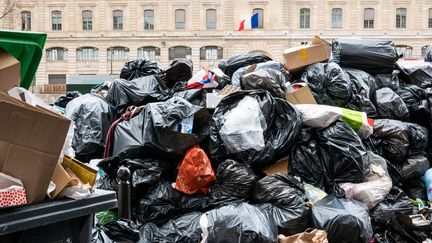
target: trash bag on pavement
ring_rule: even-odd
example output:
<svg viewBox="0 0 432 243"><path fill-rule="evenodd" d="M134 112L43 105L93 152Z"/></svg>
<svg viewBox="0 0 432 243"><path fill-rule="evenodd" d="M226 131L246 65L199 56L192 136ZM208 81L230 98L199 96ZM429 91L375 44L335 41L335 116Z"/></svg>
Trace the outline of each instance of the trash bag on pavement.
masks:
<svg viewBox="0 0 432 243"><path fill-rule="evenodd" d="M238 54L240 55L236 55L232 56L228 59L219 63L218 66L225 74L231 78L235 72L236 71L240 68L254 64L260 63L273 60L271 58L265 55L261 54Z"/></svg>
<svg viewBox="0 0 432 243"><path fill-rule="evenodd" d="M408 180L414 179L422 177L425 173L430 167L430 165L429 161L425 156L421 155L416 155L412 156L409 156L406 163L403 164L400 168L401 177L400 178L400 182L403 183Z"/></svg>
<svg viewBox="0 0 432 243"><path fill-rule="evenodd" d="M396 92L387 87L376 90L374 103L378 113L381 118L395 119L397 120L408 121L409 117L409 111L406 105L402 99Z"/></svg>
<svg viewBox="0 0 432 243"><path fill-rule="evenodd" d="M401 73L400 72L400 77L405 83L409 84L413 84L418 86L422 88L432 88L432 63L430 62L424 62L418 64L414 66L405 67L403 66L399 66Z"/></svg>
<svg viewBox="0 0 432 243"><path fill-rule="evenodd" d="M370 173L365 176L365 181L360 183L342 183L338 185L345 191L347 196L360 202L366 205L370 209L374 207L387 196L392 187L392 181L389 174L387 170L387 161L380 156L368 151Z"/></svg>
<svg viewBox="0 0 432 243"><path fill-rule="evenodd" d="M385 73L392 72L399 57L394 43L393 41L384 40L362 39L341 38L333 41L332 46L333 62L337 63L341 66L351 68L359 69L372 74Z"/></svg>
<svg viewBox="0 0 432 243"><path fill-rule="evenodd" d="M105 139L109 128L114 121L116 116L116 112L113 106L100 96L93 94L85 94L70 101L66 107L66 112L65 116L73 121L75 125L74 136L72 142L72 147L75 151L77 159L83 162L88 162L92 159L98 158L102 158L105 144Z"/></svg>
<svg viewBox="0 0 432 243"><path fill-rule="evenodd" d="M186 194L192 195L190 194L200 193L207 194L210 186L216 179L214 172L212 168L211 163L204 150L198 146L194 146L186 151L185 156L183 160L178 166L178 170L179 170L176 181L176 189Z"/></svg>
<svg viewBox="0 0 432 243"><path fill-rule="evenodd" d="M399 95L406 105L409 111L410 115L410 122L416 123L421 125L430 129L432 128L432 90L428 88L429 89L423 89L416 85L407 84L407 85L400 86L397 90L397 94Z"/></svg>
<svg viewBox="0 0 432 243"><path fill-rule="evenodd" d="M260 69L272 69L280 73L285 77L285 81L291 81L291 78L289 74L284 67L284 64L280 62L276 61L265 61L267 62L263 62L255 64L254 64L240 68L232 75L231 82L233 86L241 87L241 83L240 79L248 72L256 71Z"/></svg>
<svg viewBox="0 0 432 243"><path fill-rule="evenodd" d="M135 60L131 61L125 63L121 70L120 75L120 79L131 80L136 79L142 77L153 75L157 75L163 73L164 71L162 67L157 61L140 58Z"/></svg>
<svg viewBox="0 0 432 243"><path fill-rule="evenodd" d="M139 106L144 105L151 102L163 101L168 99L172 96L170 91L159 77L155 75L151 76L147 76L135 79L130 81L122 79L118 79L114 80L107 94L106 99L112 104L119 110L124 109L129 106Z"/></svg>
<svg viewBox="0 0 432 243"><path fill-rule="evenodd" d="M278 233L290 235L302 232L308 227L311 213L311 209L306 204L302 183L292 176L284 174L276 174L269 176L267 176L257 181L253 192L251 201L266 212L268 216L273 218L278 227Z"/></svg>
<svg viewBox="0 0 432 243"><path fill-rule="evenodd" d="M307 83L313 94L318 104L322 104L334 106L343 107L347 105L351 98L353 90L353 86L350 78L347 73L343 71L339 65L335 63L317 63L311 65L306 68L301 77L301 81Z"/></svg>
<svg viewBox="0 0 432 243"><path fill-rule="evenodd" d="M262 68L246 74L241 77L241 85L244 90L248 90L261 89L269 91L274 97L285 99L285 93L287 92L285 84L286 80L283 74L279 71L269 68Z"/></svg>
<svg viewBox="0 0 432 243"><path fill-rule="evenodd" d="M177 218L173 218L166 223L160 227L153 223L147 223L143 225L140 229L140 236L139 243L170 242L200 242L201 236L201 231L200 224L199 220L203 213L199 212L192 212L183 215Z"/></svg>
<svg viewBox="0 0 432 243"><path fill-rule="evenodd" d="M65 94L60 96L55 100L53 104L57 106L62 108L66 108L67 104L72 100L82 95L81 94L79 91L69 91Z"/></svg>
<svg viewBox="0 0 432 243"><path fill-rule="evenodd" d="M105 234L112 240L116 242L121 242L128 241L137 242L139 239L139 225L135 224L133 221L124 219L119 219L119 220L108 223L101 227Z"/></svg>
<svg viewBox="0 0 432 243"><path fill-rule="evenodd" d="M275 162L286 154L299 136L302 124L300 113L290 104L284 100L277 98L273 98L269 92L260 90L255 90L251 91L242 91L231 94L224 98L215 109L213 116L210 139L210 151L213 158L219 163L226 159L232 159L249 164L254 169L263 168Z"/></svg>
<svg viewBox="0 0 432 243"><path fill-rule="evenodd" d="M173 61L170 65L170 66L166 71L164 79L168 88L170 88L174 87L177 82L182 81L188 81L193 75L193 64L191 60L185 59L178 59Z"/></svg>
<svg viewBox="0 0 432 243"><path fill-rule="evenodd" d="M364 71L352 69L344 69L350 78L352 85L353 90L352 92L352 96L349 102L346 107L351 109L365 112L370 117L376 117L377 113L376 109L372 101L372 98L376 89L376 81L374 77Z"/></svg>
<svg viewBox="0 0 432 243"><path fill-rule="evenodd" d="M432 45L428 45L425 51L424 61L427 62L432 62Z"/></svg>
<svg viewBox="0 0 432 243"><path fill-rule="evenodd" d="M252 169L245 164L232 160L226 160L219 164L216 173L216 182L210 189L210 195L217 197L226 196L230 196L240 198L245 198L249 196L255 185L255 183L258 178L254 173Z"/></svg>
<svg viewBox="0 0 432 243"><path fill-rule="evenodd" d="M132 146L151 146L157 148L165 153L183 156L186 150L192 146L197 145L207 137L209 133L211 115L202 107L193 105L184 99L179 97L174 97L164 102L150 103L136 116L127 121L123 121L118 124L115 130L114 136L115 140L113 144L113 155L116 155Z"/></svg>
<svg viewBox="0 0 432 243"><path fill-rule="evenodd" d="M277 241L277 227L273 219L268 217L263 209L257 206L244 203L237 205L229 205L218 209L212 210L202 215L200 219L200 225L203 233L202 242L241 242L245 243L260 242L264 243Z"/></svg>
<svg viewBox="0 0 432 243"><path fill-rule="evenodd" d="M316 203L312 209L313 226L319 229L324 229L327 233L329 242L341 242L362 243L369 242L372 237L373 232L371 222L369 216L367 207L361 203L351 199L345 198L338 198L332 195L329 195Z"/></svg>

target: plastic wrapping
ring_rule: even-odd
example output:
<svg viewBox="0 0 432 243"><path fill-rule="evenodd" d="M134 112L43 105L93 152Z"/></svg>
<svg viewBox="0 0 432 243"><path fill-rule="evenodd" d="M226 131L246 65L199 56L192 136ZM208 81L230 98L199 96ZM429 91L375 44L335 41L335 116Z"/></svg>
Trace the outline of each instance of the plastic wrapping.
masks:
<svg viewBox="0 0 432 243"><path fill-rule="evenodd" d="M147 76L154 75L162 74L164 71L161 65L157 62L153 60L149 60L140 58L135 60L127 62L126 62L121 70L120 74L120 78L123 79L128 80L132 80L138 78Z"/></svg>
<svg viewBox="0 0 432 243"><path fill-rule="evenodd" d="M265 62L259 63L248 66L247 66L240 68L236 71L234 73L232 76L231 81L232 85L235 86L240 87L241 83L240 79L245 75L247 71L249 71L253 69L255 71L262 69L271 69L276 71L281 74L285 77L285 81L291 81L291 77L290 76L284 67L284 64L277 61L267 61Z"/></svg>
<svg viewBox="0 0 432 243"><path fill-rule="evenodd" d="M414 66L405 67L401 66L400 65L400 69L401 71L400 76L403 81L408 84L413 84L421 87L422 88L432 88L432 62L423 62L425 63L420 63Z"/></svg>
<svg viewBox="0 0 432 243"><path fill-rule="evenodd" d="M386 162L383 158L371 152L368 152L370 173L365 176L365 181L361 183L343 183L339 185L345 191L347 196L360 202L366 205L370 209L376 206L379 202L383 200L389 192L392 187L392 181L388 172Z"/></svg>
<svg viewBox="0 0 432 243"><path fill-rule="evenodd" d="M200 221L201 228L203 232L203 238L202 243L209 242L235 242L250 243L254 242L269 243L277 242L277 227L273 219L268 217L262 208L245 203L237 205L229 205L218 209L212 210L202 215Z"/></svg>
<svg viewBox="0 0 432 243"><path fill-rule="evenodd" d="M376 81L374 77L364 71L352 69L343 69L348 75L352 83L353 92L350 100L346 107L351 109L365 112L369 117L376 117L377 113L376 109L372 101L371 101L373 96L376 89Z"/></svg>
<svg viewBox="0 0 432 243"><path fill-rule="evenodd" d="M273 218L278 227L278 232L284 234L290 235L302 232L308 227L310 218L311 210L306 203L302 184L294 177L284 174L276 174L264 177L256 183L252 196L252 202L260 204L258 206L266 212L268 216Z"/></svg>
<svg viewBox="0 0 432 243"><path fill-rule="evenodd" d="M402 99L406 105L409 111L410 115L410 121L421 125L426 127L430 130L432 127L432 112L431 108L432 104L432 91L430 88L426 89L421 88L416 85L408 85L410 84L401 86L397 89L397 93Z"/></svg>
<svg viewBox="0 0 432 243"><path fill-rule="evenodd" d="M53 104L57 106L62 108L66 108L67 104L72 100L82 95L81 94L79 91L70 91L65 94L60 96L55 100Z"/></svg>
<svg viewBox="0 0 432 243"><path fill-rule="evenodd" d="M332 53L333 57L332 61L344 67L354 68L362 70L372 74L385 73L392 72L399 57L394 43L393 41L385 40L361 39L344 38L340 39L334 40L332 44Z"/></svg>
<svg viewBox="0 0 432 243"><path fill-rule="evenodd" d="M406 121L409 119L409 111L406 105L402 99L399 95L388 87L386 87L376 90L374 103L378 113L381 118L385 118L401 120Z"/></svg>
<svg viewBox="0 0 432 243"><path fill-rule="evenodd" d="M129 106L139 106L144 105L151 102L162 101L166 100L171 97L171 91L167 88L163 82L158 76L153 75L135 79L130 81L122 79L118 79L114 80L105 98L118 109L123 109Z"/></svg>
<svg viewBox="0 0 432 243"><path fill-rule="evenodd" d="M254 64L260 63L273 60L269 57L261 54L239 54L241 55L236 55L232 56L228 59L219 63L218 66L225 74L231 78L235 72L236 71L240 68Z"/></svg>
<svg viewBox="0 0 432 243"><path fill-rule="evenodd" d="M426 62L432 62L432 45L428 45L426 49L424 55L425 53L424 60Z"/></svg>
<svg viewBox="0 0 432 243"><path fill-rule="evenodd" d="M285 97L285 93L287 92L285 84L286 80L284 75L279 71L269 68L262 68L246 74L241 77L241 86L246 90L261 89L269 91L274 97L278 97L284 99Z"/></svg>
<svg viewBox="0 0 432 243"><path fill-rule="evenodd" d="M328 195L313 206L312 210L314 226L320 229L324 229L327 233L329 242L341 242L362 243L369 242L372 237L373 232L367 208L364 205L357 201L345 198L338 198L332 195Z"/></svg>
<svg viewBox="0 0 432 243"><path fill-rule="evenodd" d="M253 91L242 91L231 94L224 98L215 109L213 116L210 139L210 151L213 158L219 163L226 159L232 159L249 164L253 169L265 167L285 156L295 142L300 133L302 124L301 120L301 116L294 107L284 100L272 97L267 91L255 90ZM265 120L261 121L260 114L244 111L239 108L244 107L250 107L252 104L261 111L263 119ZM241 141L237 138L242 138L241 143L234 147L232 141ZM249 103L239 104L245 99L255 102ZM229 117L237 119L232 120L226 125ZM244 140L245 135L254 140ZM253 127L257 130L245 129L247 127ZM254 116L254 121L249 118ZM235 109L237 114L232 113ZM244 116L250 117L245 120ZM254 136L250 136L252 131Z"/></svg>
<svg viewBox="0 0 432 243"><path fill-rule="evenodd" d="M170 65L170 67L166 70L165 77L164 79L167 85L167 87L171 88L175 86L177 82L184 81L188 81L193 75L193 64L191 60L185 59L177 59L179 60L174 60Z"/></svg>
<svg viewBox="0 0 432 243"><path fill-rule="evenodd" d="M75 151L77 159L81 161L86 162L96 158L102 158L105 144L105 139L109 128L115 119L115 108L103 98L101 96L92 94L87 94L76 98L69 102L66 108L66 117L74 121L75 126L74 137L72 143L72 147Z"/></svg>
<svg viewBox="0 0 432 243"><path fill-rule="evenodd" d="M343 107L347 105L351 98L353 90L353 86L347 73L343 71L341 67L335 63L317 63L307 67L303 73L301 77L301 81L307 83L313 94L318 104L324 104L334 106Z"/></svg>
<svg viewBox="0 0 432 243"><path fill-rule="evenodd" d="M219 164L217 169L216 176L217 179L215 184L211 187L210 191L210 195L217 197L226 196L230 196L240 198L244 198L249 196L254 187L255 183L258 178L254 173L252 169L247 166L246 164L237 162L233 160L226 160Z"/></svg>

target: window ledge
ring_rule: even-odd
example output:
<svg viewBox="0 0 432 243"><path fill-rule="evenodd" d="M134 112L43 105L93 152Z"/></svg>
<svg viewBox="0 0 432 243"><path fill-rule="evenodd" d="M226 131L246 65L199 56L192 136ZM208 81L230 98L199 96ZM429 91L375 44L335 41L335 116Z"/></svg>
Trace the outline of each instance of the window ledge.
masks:
<svg viewBox="0 0 432 243"><path fill-rule="evenodd" d="M64 7L67 5L64 3L51 3L46 5L49 7Z"/></svg>
<svg viewBox="0 0 432 243"><path fill-rule="evenodd" d="M249 0L249 5L267 5L268 3L268 1L258 0L251 0L250 2Z"/></svg>
<svg viewBox="0 0 432 243"><path fill-rule="evenodd" d="M96 7L96 3L78 3L78 7Z"/></svg>
<svg viewBox="0 0 432 243"><path fill-rule="evenodd" d="M331 5L346 5L347 3L347 1L343 0L339 1L337 0L335 1L329 1L328 4Z"/></svg>

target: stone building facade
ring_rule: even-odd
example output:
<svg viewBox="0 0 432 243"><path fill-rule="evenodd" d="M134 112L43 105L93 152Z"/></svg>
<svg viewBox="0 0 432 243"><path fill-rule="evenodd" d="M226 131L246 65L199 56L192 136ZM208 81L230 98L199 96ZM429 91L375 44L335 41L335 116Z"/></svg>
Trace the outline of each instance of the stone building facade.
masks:
<svg viewBox="0 0 432 243"><path fill-rule="evenodd" d="M268 0L102 0L19 0L16 11L0 22L0 28L42 32L47 33L48 37L44 53L36 78L36 85L61 84L78 75L97 75L118 74L125 61L141 57L156 59L166 68L173 59L183 57L192 59L195 67L217 67L218 61L240 53L264 53L277 60L282 60L282 53L284 49L307 42L316 34L327 40L340 37L384 38L393 40L406 58L420 58L425 46L432 43L432 0ZM255 12L259 12L260 29L238 31L239 24L243 19L250 18Z"/></svg>

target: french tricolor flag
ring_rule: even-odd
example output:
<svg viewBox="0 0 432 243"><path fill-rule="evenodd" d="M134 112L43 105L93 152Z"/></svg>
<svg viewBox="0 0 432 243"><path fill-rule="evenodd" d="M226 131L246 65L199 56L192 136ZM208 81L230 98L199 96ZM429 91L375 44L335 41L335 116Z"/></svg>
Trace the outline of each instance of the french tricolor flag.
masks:
<svg viewBox="0 0 432 243"><path fill-rule="evenodd" d="M259 22L258 17L258 13L253 14L250 18L243 20L240 24L238 31L244 30L247 29L254 29L258 28L258 24Z"/></svg>

